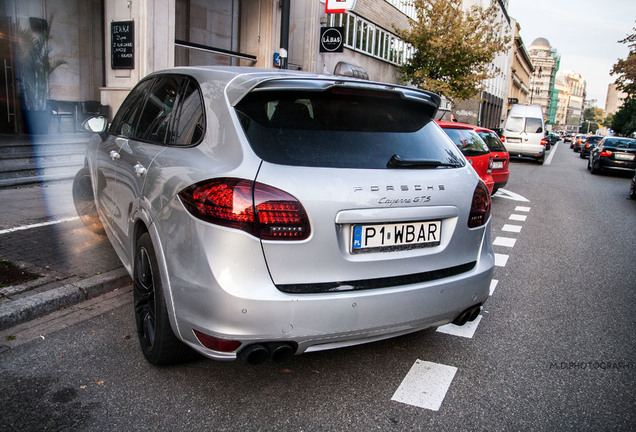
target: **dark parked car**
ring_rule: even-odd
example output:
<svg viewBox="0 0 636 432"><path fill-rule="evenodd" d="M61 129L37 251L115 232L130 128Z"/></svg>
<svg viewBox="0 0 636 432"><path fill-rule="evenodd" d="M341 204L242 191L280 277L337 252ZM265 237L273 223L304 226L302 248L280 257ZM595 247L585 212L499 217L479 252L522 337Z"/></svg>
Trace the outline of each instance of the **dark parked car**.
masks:
<svg viewBox="0 0 636 432"><path fill-rule="evenodd" d="M592 149L602 140L603 136L597 135L592 135L587 137L581 147L580 154L580 158L585 158L589 156Z"/></svg>
<svg viewBox="0 0 636 432"><path fill-rule="evenodd" d="M617 137L605 137L600 141L592 151L588 163L588 168L594 174L600 173L604 168L621 169L636 169L636 139Z"/></svg>
<svg viewBox="0 0 636 432"><path fill-rule="evenodd" d="M587 136L586 134L576 134L573 139L571 147L574 151L575 152L579 152Z"/></svg>

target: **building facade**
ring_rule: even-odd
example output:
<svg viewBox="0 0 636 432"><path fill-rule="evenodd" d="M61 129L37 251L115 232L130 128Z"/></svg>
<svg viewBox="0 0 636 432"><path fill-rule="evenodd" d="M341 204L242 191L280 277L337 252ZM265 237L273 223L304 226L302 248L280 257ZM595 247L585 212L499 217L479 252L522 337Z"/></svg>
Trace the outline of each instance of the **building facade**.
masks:
<svg viewBox="0 0 636 432"><path fill-rule="evenodd" d="M397 83L397 68L410 54L410 48L396 36L394 28L408 28L410 16L415 17L415 10L407 0L358 0L354 9L342 14L326 14L324 1L313 0L4 0L0 4L0 33L9 37L0 38L0 55L7 65L2 76L7 85L0 96L6 102L0 110L0 133L24 132L21 103L24 90L14 42L19 28L27 28L34 19L50 24L51 59L65 62L49 76L50 100L63 102L77 110L86 101L98 101L111 116L135 84L150 72L175 66L216 65L235 65L267 68L278 67L283 62L287 68L316 72L355 74L372 80ZM321 29L326 26L340 27L343 32L343 48L338 52L321 51L320 47ZM283 14L283 7L288 7L288 19Z"/></svg>
<svg viewBox="0 0 636 432"><path fill-rule="evenodd" d="M554 127L555 129L578 133L583 118L584 106L586 94L586 83L581 74L571 71L558 71L555 83L555 89L558 94L558 99Z"/></svg>
<svg viewBox="0 0 636 432"><path fill-rule="evenodd" d="M628 96L625 92L618 90L615 83L608 84L608 88L605 106L605 116L609 115L614 114L621 108L625 101Z"/></svg>
<svg viewBox="0 0 636 432"><path fill-rule="evenodd" d="M555 49L552 49L548 40L544 38L538 38L533 41L529 48L529 55L535 69L530 80L530 104L539 105L543 108L545 118L547 121L548 125L554 125L556 121L556 115L558 100L558 94L555 90L555 81L560 62L560 56Z"/></svg>
<svg viewBox="0 0 636 432"><path fill-rule="evenodd" d="M512 46L510 52L510 59L509 74L510 78L506 113L515 104L524 104L529 103L530 95L530 79L534 71L534 66L530 58L520 34L520 26L517 21L513 21L513 26L515 30Z"/></svg>

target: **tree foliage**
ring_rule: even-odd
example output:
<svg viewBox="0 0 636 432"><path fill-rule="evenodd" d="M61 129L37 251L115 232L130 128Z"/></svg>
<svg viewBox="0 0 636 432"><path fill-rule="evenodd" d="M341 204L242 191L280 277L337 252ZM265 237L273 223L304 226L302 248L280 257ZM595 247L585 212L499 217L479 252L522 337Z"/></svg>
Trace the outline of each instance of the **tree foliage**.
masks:
<svg viewBox="0 0 636 432"><path fill-rule="evenodd" d="M511 39L498 13L499 6L494 0L489 8L474 6L466 12L462 8L462 0L413 0L418 16L418 20L410 20L411 27L405 30L395 29L399 37L415 49L414 55L400 69L402 81L441 94L454 101L470 99L483 89L483 81L494 76L496 72L490 67L496 55L507 50Z"/></svg>
<svg viewBox="0 0 636 432"><path fill-rule="evenodd" d="M610 72L611 75L619 75L616 80L617 88L627 93L629 97L636 98L636 26L634 32L618 43L628 44L629 50L629 54L626 59L619 59Z"/></svg>
<svg viewBox="0 0 636 432"><path fill-rule="evenodd" d="M611 126L617 134L625 136L632 135L636 130L636 26L634 32L619 42L629 46L629 54L625 60L619 59L613 67L611 71L611 75L619 75L616 80L617 88L628 94L624 104L615 114L612 120Z"/></svg>

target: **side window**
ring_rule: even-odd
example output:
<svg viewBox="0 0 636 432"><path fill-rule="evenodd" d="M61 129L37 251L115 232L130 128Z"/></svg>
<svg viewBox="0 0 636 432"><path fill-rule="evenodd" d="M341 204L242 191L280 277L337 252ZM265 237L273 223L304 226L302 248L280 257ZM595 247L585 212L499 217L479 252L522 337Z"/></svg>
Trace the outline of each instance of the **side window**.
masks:
<svg viewBox="0 0 636 432"><path fill-rule="evenodd" d="M171 143L178 146L187 146L197 144L203 136L205 131L205 120L204 109L200 92L196 84L193 80L189 80L187 84L184 88L183 94L180 98L178 112L174 124L174 131L172 138Z"/></svg>
<svg viewBox="0 0 636 432"><path fill-rule="evenodd" d="M138 119L141 112L146 95L154 80L150 79L138 84L130 93L126 98L114 118L110 128L110 133L121 136L130 137L134 135Z"/></svg>
<svg viewBox="0 0 636 432"><path fill-rule="evenodd" d="M135 139L156 143L165 143L173 116L173 110L178 95L185 78L181 76L159 76L155 81L149 94L139 120L138 126L134 135Z"/></svg>

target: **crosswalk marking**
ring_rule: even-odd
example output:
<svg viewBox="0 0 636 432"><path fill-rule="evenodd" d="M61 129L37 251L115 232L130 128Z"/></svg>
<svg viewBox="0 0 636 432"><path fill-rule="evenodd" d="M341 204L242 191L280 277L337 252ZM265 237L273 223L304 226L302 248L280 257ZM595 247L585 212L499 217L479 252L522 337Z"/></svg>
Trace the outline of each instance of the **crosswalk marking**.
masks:
<svg viewBox="0 0 636 432"><path fill-rule="evenodd" d="M511 214L509 218L509 220L520 221L526 221L527 217L526 215L512 214Z"/></svg>
<svg viewBox="0 0 636 432"><path fill-rule="evenodd" d="M510 247L514 247L515 243L516 243L516 239L512 238L497 236L493 242L493 245L497 246Z"/></svg>
<svg viewBox="0 0 636 432"><path fill-rule="evenodd" d="M517 225L505 224L504 225L502 228L502 231L519 233L521 232L522 226Z"/></svg>

